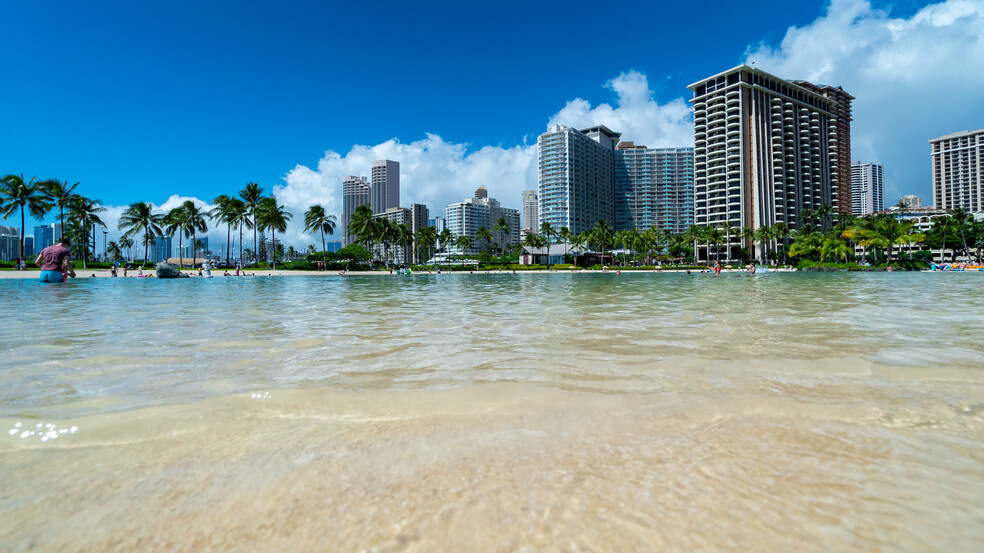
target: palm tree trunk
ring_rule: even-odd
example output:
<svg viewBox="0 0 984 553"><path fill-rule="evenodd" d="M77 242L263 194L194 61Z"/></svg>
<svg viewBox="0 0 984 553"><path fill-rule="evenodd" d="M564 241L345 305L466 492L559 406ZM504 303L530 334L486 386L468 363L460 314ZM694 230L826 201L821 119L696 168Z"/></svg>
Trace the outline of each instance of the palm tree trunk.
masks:
<svg viewBox="0 0 984 553"><path fill-rule="evenodd" d="M254 266L258 266L258 261L259 257L258 252L258 240L257 235L258 229L255 223L256 219L255 211L255 207L250 214L253 219L254 225Z"/></svg>
<svg viewBox="0 0 984 553"><path fill-rule="evenodd" d="M324 234L324 228L322 227L321 229L321 233L323 245L323 270L327 270L326 247L325 239Z"/></svg>
<svg viewBox="0 0 984 553"><path fill-rule="evenodd" d="M239 265L244 267L243 251L242 236L242 226L240 223L239 228L239 254L240 252Z"/></svg>
<svg viewBox="0 0 984 553"><path fill-rule="evenodd" d="M231 231L231 222L227 226L227 242L226 255L227 253L226 261L226 265L229 266L230 254Z"/></svg>
<svg viewBox="0 0 984 553"><path fill-rule="evenodd" d="M271 258L271 271L276 269L275 265L276 261L276 253L275 228L271 227L271 245L273 250Z"/></svg>
<svg viewBox="0 0 984 553"><path fill-rule="evenodd" d="M149 229L145 226L145 236L144 240L145 244L145 255L141 265L141 269L144 266L149 255Z"/></svg>

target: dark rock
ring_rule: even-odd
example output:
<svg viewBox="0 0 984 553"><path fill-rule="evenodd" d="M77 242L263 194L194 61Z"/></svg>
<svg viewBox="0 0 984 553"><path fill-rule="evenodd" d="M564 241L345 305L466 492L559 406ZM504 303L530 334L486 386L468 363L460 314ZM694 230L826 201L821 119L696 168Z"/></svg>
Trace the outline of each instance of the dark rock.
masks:
<svg viewBox="0 0 984 553"><path fill-rule="evenodd" d="M164 262L162 262L157 264L155 268L156 276L159 278L188 278L189 275L182 273L178 268L171 264Z"/></svg>

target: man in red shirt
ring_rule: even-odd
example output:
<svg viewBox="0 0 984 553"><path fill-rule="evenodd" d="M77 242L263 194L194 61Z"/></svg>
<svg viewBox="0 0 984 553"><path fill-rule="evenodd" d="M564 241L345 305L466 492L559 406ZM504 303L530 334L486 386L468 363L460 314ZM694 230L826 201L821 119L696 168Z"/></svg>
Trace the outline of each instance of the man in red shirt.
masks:
<svg viewBox="0 0 984 553"><path fill-rule="evenodd" d="M34 263L42 268L40 278L41 282L63 282L66 275L72 277L76 276L70 261L70 253L68 248L70 245L70 241L63 237L59 242L42 250Z"/></svg>

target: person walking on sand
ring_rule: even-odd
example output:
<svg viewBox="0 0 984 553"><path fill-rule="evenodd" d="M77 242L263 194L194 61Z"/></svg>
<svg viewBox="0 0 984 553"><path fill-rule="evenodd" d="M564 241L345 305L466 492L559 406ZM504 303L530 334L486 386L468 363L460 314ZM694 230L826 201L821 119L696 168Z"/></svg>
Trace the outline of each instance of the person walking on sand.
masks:
<svg viewBox="0 0 984 553"><path fill-rule="evenodd" d="M35 260L35 264L41 267L40 281L44 282L57 283L62 282L68 277L76 277L75 273L70 261L70 253L68 248L70 245L70 241L63 237L59 242L42 250Z"/></svg>

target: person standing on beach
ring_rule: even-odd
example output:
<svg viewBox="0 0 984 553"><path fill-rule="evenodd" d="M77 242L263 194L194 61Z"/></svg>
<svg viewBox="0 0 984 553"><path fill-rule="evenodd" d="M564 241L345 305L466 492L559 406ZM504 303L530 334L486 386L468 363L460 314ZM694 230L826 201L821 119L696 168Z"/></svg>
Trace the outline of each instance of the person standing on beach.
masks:
<svg viewBox="0 0 984 553"><path fill-rule="evenodd" d="M43 249L35 260L35 264L41 267L41 271L40 278L41 282L59 283L64 281L66 277L76 277L75 273L70 261L70 253L68 248L70 245L70 241L63 237L58 243Z"/></svg>

